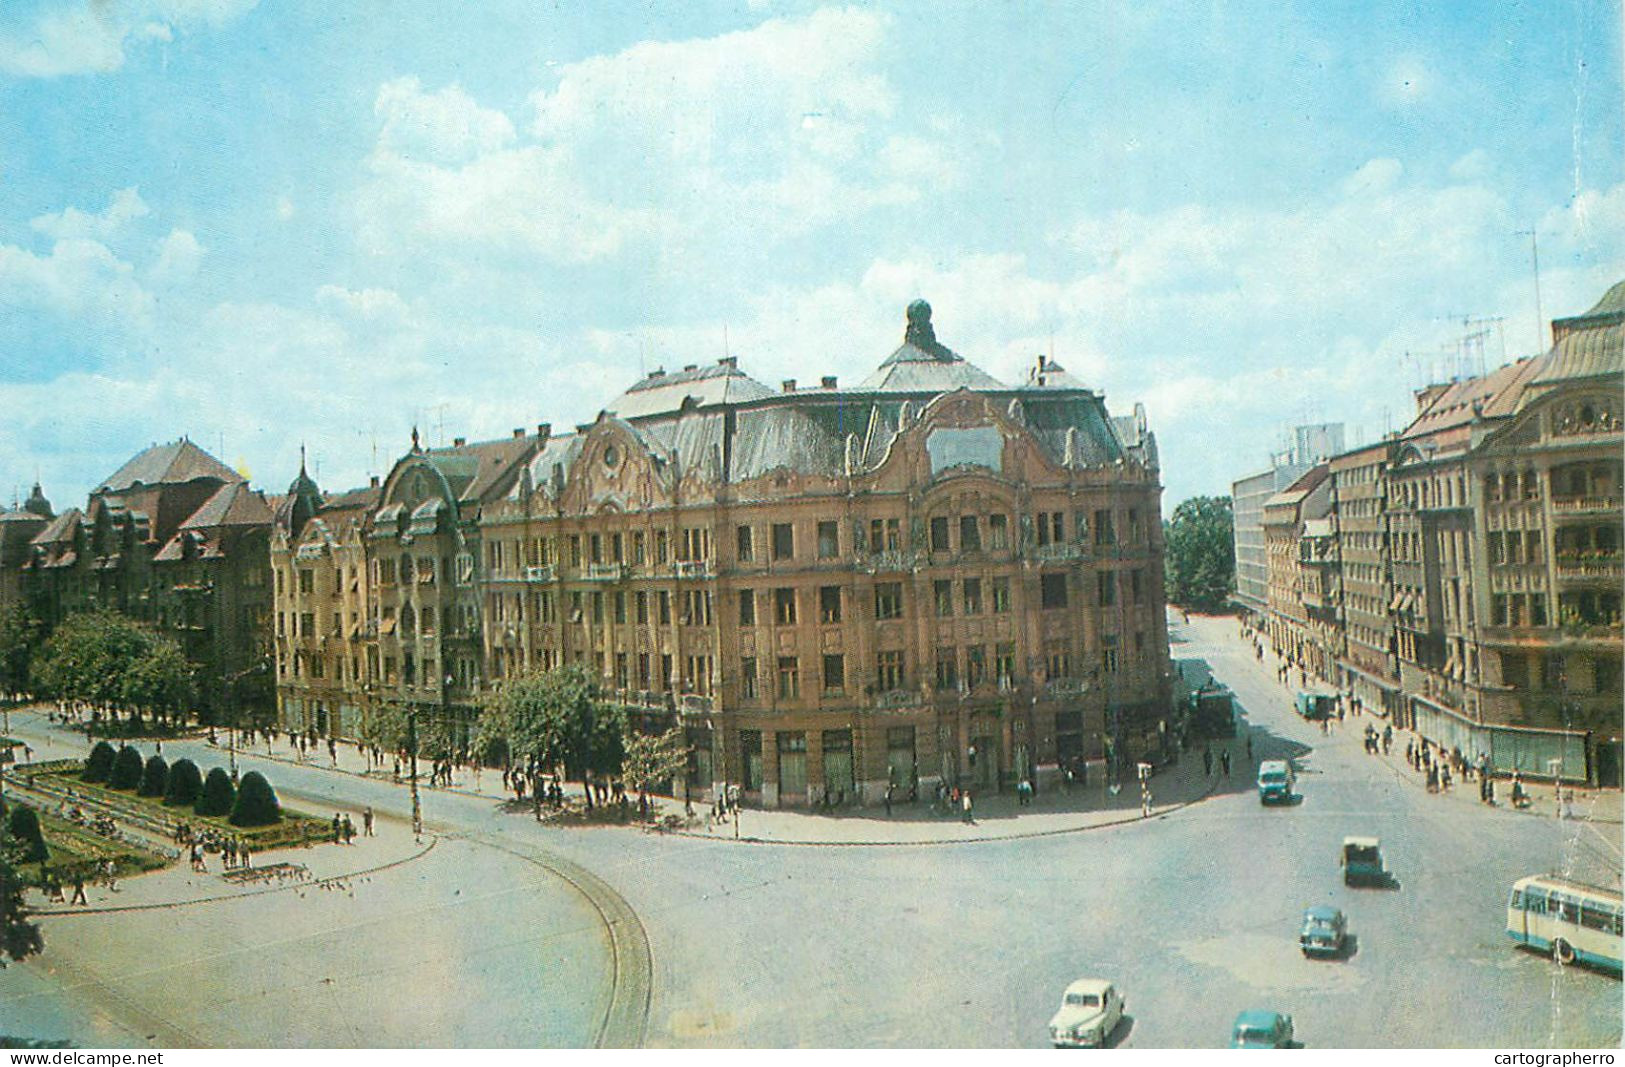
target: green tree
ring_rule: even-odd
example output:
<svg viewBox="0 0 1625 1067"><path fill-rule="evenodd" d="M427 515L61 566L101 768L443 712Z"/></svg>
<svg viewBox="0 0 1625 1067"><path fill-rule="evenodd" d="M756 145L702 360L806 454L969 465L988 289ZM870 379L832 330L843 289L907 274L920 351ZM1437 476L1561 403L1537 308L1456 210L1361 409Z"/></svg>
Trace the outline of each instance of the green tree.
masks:
<svg viewBox="0 0 1625 1067"><path fill-rule="evenodd" d="M30 665L44 643L44 630L42 625L20 600L0 610L0 690L16 693L30 691L31 681Z"/></svg>
<svg viewBox="0 0 1625 1067"><path fill-rule="evenodd" d="M144 763L137 749L131 746L124 746L119 750L107 782L111 788L123 790L135 790L140 786L144 769Z"/></svg>
<svg viewBox="0 0 1625 1067"><path fill-rule="evenodd" d="M32 678L38 689L48 695L64 699L85 701L105 708L152 712L164 718L184 705L189 693L191 670L178 644L113 611L98 611L72 615L53 632L32 664Z"/></svg>
<svg viewBox="0 0 1625 1067"><path fill-rule="evenodd" d="M674 727L661 734L644 734L633 731L626 739L622 775L630 789L643 796L663 783L676 781L688 772L689 747L682 728Z"/></svg>
<svg viewBox="0 0 1625 1067"><path fill-rule="evenodd" d="M146 760L138 792L140 796L157 797L164 796L167 790L169 771L168 765L161 755L155 755Z"/></svg>
<svg viewBox="0 0 1625 1067"><path fill-rule="evenodd" d="M603 700L598 684L581 665L571 665L552 671L531 671L502 681L490 698L481 717L478 747L484 748L495 742L505 743L516 764L526 767L530 777L562 767L566 778L584 780L589 774L603 776L616 774L622 766L625 744L625 715L620 706ZM592 802L589 790L586 802L590 810Z"/></svg>
<svg viewBox="0 0 1625 1067"><path fill-rule="evenodd" d="M17 961L40 951L43 946L43 941L38 925L28 921L29 912L23 900L23 883L7 858L0 853L0 948L10 960Z"/></svg>
<svg viewBox="0 0 1625 1067"><path fill-rule="evenodd" d="M202 791L203 785L202 775L194 762L183 757L170 768L164 802L168 806L189 806L193 804Z"/></svg>
<svg viewBox="0 0 1625 1067"><path fill-rule="evenodd" d="M166 720L180 712L190 700L192 669L180 648L174 641L157 635L143 634L146 643L139 653L126 664L121 684L121 703L127 707L148 712L156 719Z"/></svg>
<svg viewBox="0 0 1625 1067"><path fill-rule="evenodd" d="M7 823L13 844L18 850L23 862L44 862L49 855L36 811L27 805L17 804L12 809Z"/></svg>
<svg viewBox="0 0 1625 1067"><path fill-rule="evenodd" d="M279 821L281 817L279 802L274 791L263 775L256 771L251 771L243 776L230 820L233 825L248 827L270 825Z"/></svg>
<svg viewBox="0 0 1625 1067"><path fill-rule="evenodd" d="M1188 610L1218 614L1226 610L1234 585L1234 533L1230 499L1226 497L1194 497L1179 504L1171 519L1164 524L1164 544L1166 591L1168 600Z"/></svg>
<svg viewBox="0 0 1625 1067"><path fill-rule="evenodd" d="M235 804L236 790L228 774L222 768L216 767L211 770L205 780L202 792L196 800L194 809L199 815L212 816L225 816L231 813Z"/></svg>
<svg viewBox="0 0 1625 1067"><path fill-rule="evenodd" d="M105 741L100 741L92 748L81 776L86 782L99 782L106 781L111 773L117 753L111 744Z"/></svg>

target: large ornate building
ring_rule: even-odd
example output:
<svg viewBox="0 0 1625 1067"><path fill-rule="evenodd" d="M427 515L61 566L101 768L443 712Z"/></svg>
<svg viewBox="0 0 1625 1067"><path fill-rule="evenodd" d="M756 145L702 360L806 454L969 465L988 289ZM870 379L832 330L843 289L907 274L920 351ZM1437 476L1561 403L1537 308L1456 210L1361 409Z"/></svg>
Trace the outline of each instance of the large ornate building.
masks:
<svg viewBox="0 0 1625 1067"><path fill-rule="evenodd" d="M371 513L345 512L350 563L314 545L310 518L279 531L279 615L322 616L301 606L300 591L346 590L337 633L356 677L334 692L330 663L318 679L289 662L280 680L284 718L350 732L345 706L365 716L368 696L471 713L478 689L523 669L583 663L650 725L681 723L695 751L689 785L700 794L726 781L764 805L876 800L888 781L905 791L944 780L993 786L1154 734L1169 708L1157 452L1141 411L1114 420L1100 397L1042 358L1023 385L1006 386L937 342L924 301L910 306L904 343L858 386L784 384L777 392L743 374L734 360L651 374L624 392L593 422L556 436L547 425L504 441L409 453L390 474ZM278 639L281 660L314 654L303 629ZM318 577L318 559L329 558L340 577Z"/></svg>

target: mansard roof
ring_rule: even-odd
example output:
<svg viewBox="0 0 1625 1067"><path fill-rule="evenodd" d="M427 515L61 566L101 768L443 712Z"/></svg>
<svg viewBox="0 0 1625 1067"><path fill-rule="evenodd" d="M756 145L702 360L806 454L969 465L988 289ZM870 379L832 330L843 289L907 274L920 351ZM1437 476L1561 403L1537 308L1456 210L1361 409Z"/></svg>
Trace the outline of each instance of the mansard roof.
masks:
<svg viewBox="0 0 1625 1067"><path fill-rule="evenodd" d="M1542 365L1530 384L1547 385L1573 380L1625 374L1625 280L1610 288L1598 303L1583 315L1553 321L1554 346L1542 359Z"/></svg>
<svg viewBox="0 0 1625 1067"><path fill-rule="evenodd" d="M677 412L687 406L701 407L755 400L775 395L770 388L738 370L736 358L729 357L708 366L691 365L678 372L670 373L657 369L622 393L606 410L625 419Z"/></svg>
<svg viewBox="0 0 1625 1067"><path fill-rule="evenodd" d="M42 545L66 543L73 541L83 520L83 513L77 507L70 507L52 521L32 539L32 543Z"/></svg>
<svg viewBox="0 0 1625 1067"><path fill-rule="evenodd" d="M243 477L184 437L177 441L149 447L130 459L99 486L96 493L121 492L140 486L177 485L204 478L213 478L225 482L241 482Z"/></svg>
<svg viewBox="0 0 1625 1067"><path fill-rule="evenodd" d="M180 529L209 529L233 526L265 526L271 523L273 516L270 506L261 494L249 488L247 482L233 482L223 486L195 512L181 524Z"/></svg>

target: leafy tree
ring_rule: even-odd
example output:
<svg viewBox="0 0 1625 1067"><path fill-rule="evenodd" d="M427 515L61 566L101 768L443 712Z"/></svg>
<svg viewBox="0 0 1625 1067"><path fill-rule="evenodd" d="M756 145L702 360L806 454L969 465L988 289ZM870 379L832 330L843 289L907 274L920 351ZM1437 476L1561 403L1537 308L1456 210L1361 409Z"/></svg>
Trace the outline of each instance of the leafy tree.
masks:
<svg viewBox="0 0 1625 1067"><path fill-rule="evenodd" d="M164 801L165 805L178 806L191 806L203 790L203 778L196 764L189 759L183 758L170 767Z"/></svg>
<svg viewBox="0 0 1625 1067"><path fill-rule="evenodd" d="M263 775L256 771L251 771L243 776L230 821L234 825L246 827L270 825L279 821L281 817L279 802L272 788Z"/></svg>
<svg viewBox="0 0 1625 1067"><path fill-rule="evenodd" d="M202 792L196 801L194 810L200 815L211 816L225 816L232 812L236 798L236 790L228 774L221 767L212 768L204 782Z"/></svg>
<svg viewBox="0 0 1625 1067"><path fill-rule="evenodd" d="M11 810L8 822L8 828L14 844L19 848L22 860L26 862L41 862L48 859L48 850L44 840L37 814L34 809L26 805L18 804Z"/></svg>
<svg viewBox="0 0 1625 1067"><path fill-rule="evenodd" d="M126 745L119 750L107 782L111 788L125 790L136 790L141 784L144 768L144 764L138 750L131 746Z"/></svg>
<svg viewBox="0 0 1625 1067"><path fill-rule="evenodd" d="M1230 500L1226 497L1194 497L1179 504L1170 520L1164 524L1165 575L1168 600L1186 609L1218 614L1226 610L1234 585L1234 531Z"/></svg>
<svg viewBox="0 0 1625 1067"><path fill-rule="evenodd" d="M622 774L629 788L643 796L664 782L676 780L687 773L689 746L681 728L675 727L661 734L644 734L633 732L626 739Z"/></svg>
<svg viewBox="0 0 1625 1067"><path fill-rule="evenodd" d="M41 950L43 941L38 925L28 921L29 914L23 899L23 883L7 859L0 854L0 948L11 961L20 960Z"/></svg>
<svg viewBox="0 0 1625 1067"><path fill-rule="evenodd" d="M94 746L87 760L81 776L86 782L100 782L108 779L112 771L116 755L115 749L107 741L101 741Z"/></svg>
<svg viewBox="0 0 1625 1067"><path fill-rule="evenodd" d="M20 600L0 610L0 690L12 692L27 692L30 688L30 666L44 642L44 627Z"/></svg>
<svg viewBox="0 0 1625 1067"><path fill-rule="evenodd" d="M174 642L113 611L98 611L72 615L62 623L45 643L33 665L33 680L42 692L63 699L80 700L108 708L151 711L164 717L184 704L189 694L191 669L179 647Z"/></svg>
<svg viewBox="0 0 1625 1067"><path fill-rule="evenodd" d="M121 702L125 706L150 712L157 718L166 719L186 706L191 696L191 668L180 648L174 641L157 635L143 634L146 639L145 647L125 665L123 677L120 684Z"/></svg>
<svg viewBox="0 0 1625 1067"><path fill-rule="evenodd" d="M571 665L551 671L532 671L503 680L489 699L481 718L479 746L483 748L494 742L504 742L516 763L526 767L532 779L537 773L562 767L566 778L584 780L588 774L612 775L621 769L625 747L625 715L620 706L603 700L596 680L580 665ZM591 808L590 790L586 801Z"/></svg>
<svg viewBox="0 0 1625 1067"><path fill-rule="evenodd" d="M169 770L167 762L160 756L155 754L146 761L138 791L140 796L160 797L166 794L168 782Z"/></svg>

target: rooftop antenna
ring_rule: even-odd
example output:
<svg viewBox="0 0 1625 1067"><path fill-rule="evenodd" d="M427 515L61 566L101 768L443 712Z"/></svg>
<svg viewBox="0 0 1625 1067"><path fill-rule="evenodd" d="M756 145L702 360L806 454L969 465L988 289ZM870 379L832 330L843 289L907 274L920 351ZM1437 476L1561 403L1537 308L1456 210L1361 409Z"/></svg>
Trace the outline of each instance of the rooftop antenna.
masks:
<svg viewBox="0 0 1625 1067"><path fill-rule="evenodd" d="M723 327L724 355L725 359L730 357L728 327L725 322Z"/></svg>
<svg viewBox="0 0 1625 1067"><path fill-rule="evenodd" d="M1530 236L1531 245L1537 336L1536 354L1546 350L1546 326L1542 309L1540 286L1540 272L1538 256L1538 236L1532 225L1528 230L1515 231L1516 236Z"/></svg>

